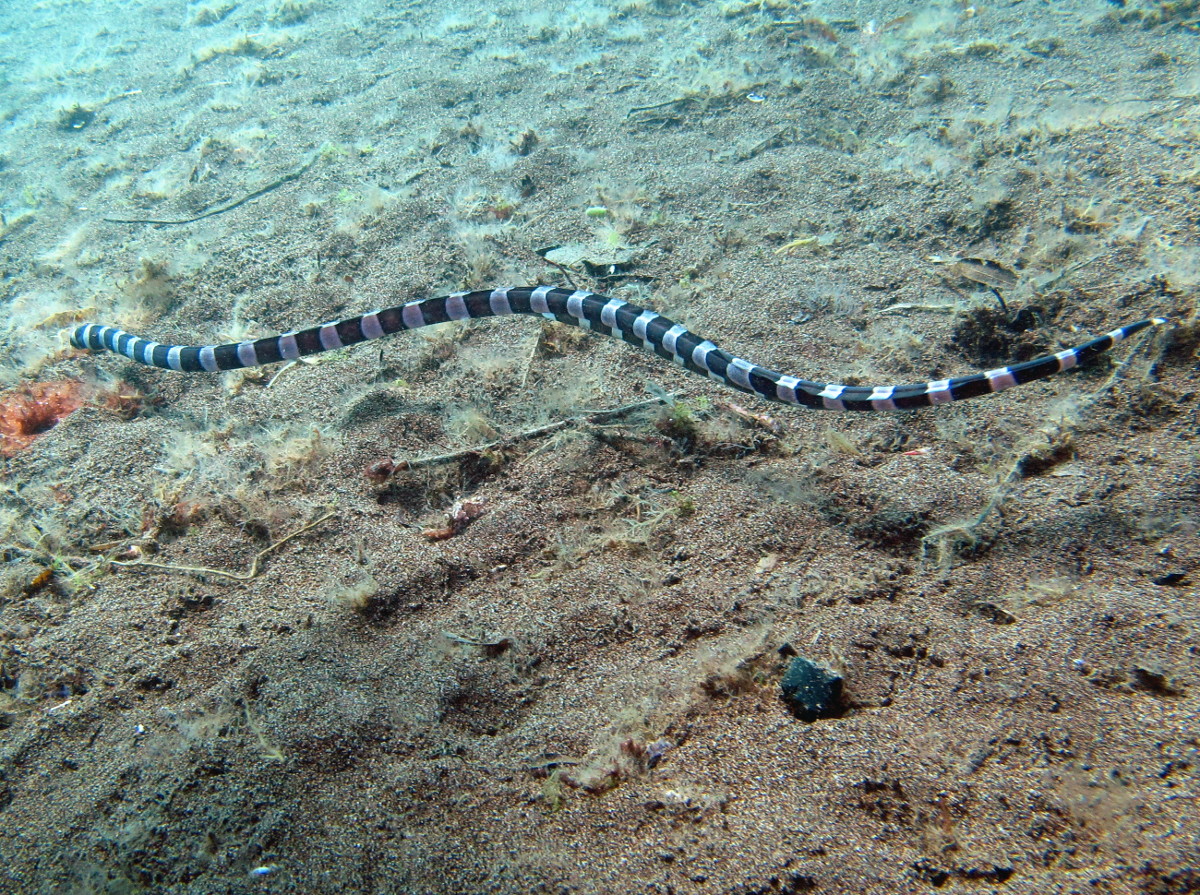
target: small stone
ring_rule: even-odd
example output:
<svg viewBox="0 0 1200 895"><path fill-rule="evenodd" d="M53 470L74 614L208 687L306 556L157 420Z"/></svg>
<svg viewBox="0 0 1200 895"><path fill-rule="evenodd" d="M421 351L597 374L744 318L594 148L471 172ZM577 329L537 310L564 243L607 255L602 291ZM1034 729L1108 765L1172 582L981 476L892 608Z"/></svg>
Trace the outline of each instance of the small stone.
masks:
<svg viewBox="0 0 1200 895"><path fill-rule="evenodd" d="M795 715L803 721L812 722L820 718L834 717L841 712L842 677L803 657L798 656L790 662L781 684L783 698Z"/></svg>

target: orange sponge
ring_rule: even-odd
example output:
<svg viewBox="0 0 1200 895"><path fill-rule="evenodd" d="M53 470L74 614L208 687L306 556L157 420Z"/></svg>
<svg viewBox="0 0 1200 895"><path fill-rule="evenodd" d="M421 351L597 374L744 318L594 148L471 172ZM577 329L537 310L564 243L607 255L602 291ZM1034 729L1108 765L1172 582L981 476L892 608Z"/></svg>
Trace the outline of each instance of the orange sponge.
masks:
<svg viewBox="0 0 1200 895"><path fill-rule="evenodd" d="M31 384L0 394L0 456L10 457L29 446L36 438L55 426L60 420L77 410L84 402L86 397L83 383L73 380L58 380Z"/></svg>

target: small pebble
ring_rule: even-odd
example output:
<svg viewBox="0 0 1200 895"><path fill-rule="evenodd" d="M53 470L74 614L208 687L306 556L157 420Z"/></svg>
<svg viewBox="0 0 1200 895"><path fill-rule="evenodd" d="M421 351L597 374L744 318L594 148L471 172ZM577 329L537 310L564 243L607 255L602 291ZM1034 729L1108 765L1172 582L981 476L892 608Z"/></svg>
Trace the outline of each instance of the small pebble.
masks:
<svg viewBox="0 0 1200 895"><path fill-rule="evenodd" d="M783 698L797 717L807 722L838 715L841 710L842 677L803 657L797 656L790 663L781 684Z"/></svg>

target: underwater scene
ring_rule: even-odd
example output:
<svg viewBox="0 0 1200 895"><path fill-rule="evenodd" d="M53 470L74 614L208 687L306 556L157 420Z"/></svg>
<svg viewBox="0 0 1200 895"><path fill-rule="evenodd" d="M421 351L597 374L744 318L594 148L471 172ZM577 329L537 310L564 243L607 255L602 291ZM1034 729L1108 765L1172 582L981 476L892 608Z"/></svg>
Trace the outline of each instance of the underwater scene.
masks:
<svg viewBox="0 0 1200 895"><path fill-rule="evenodd" d="M39 0L0 7L0 893L414 893L764 895L807 893L1200 893L1200 4L1194 0L933 0L603 0L546 2L403 0Z"/></svg>

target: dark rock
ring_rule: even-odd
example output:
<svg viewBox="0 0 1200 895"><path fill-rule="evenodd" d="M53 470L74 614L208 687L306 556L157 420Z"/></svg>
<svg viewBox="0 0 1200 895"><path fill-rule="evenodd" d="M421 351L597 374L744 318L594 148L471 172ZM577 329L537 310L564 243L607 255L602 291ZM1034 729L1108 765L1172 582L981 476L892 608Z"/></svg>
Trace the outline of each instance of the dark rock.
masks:
<svg viewBox="0 0 1200 895"><path fill-rule="evenodd" d="M798 718L811 723L819 718L835 717L841 713L842 677L799 655L791 661L781 683L783 699Z"/></svg>

